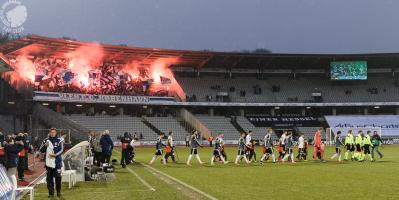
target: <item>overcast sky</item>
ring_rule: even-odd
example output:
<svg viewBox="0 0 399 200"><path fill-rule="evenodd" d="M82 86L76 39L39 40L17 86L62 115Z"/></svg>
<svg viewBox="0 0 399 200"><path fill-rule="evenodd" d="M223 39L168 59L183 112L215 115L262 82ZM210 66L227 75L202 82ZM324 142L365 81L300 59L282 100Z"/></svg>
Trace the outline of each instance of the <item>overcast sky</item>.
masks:
<svg viewBox="0 0 399 200"><path fill-rule="evenodd" d="M266 48L278 53L356 53L399 52L399 0L123 0L19 0L27 7L28 17L24 25L24 34L35 34L52 37L66 36L86 41L96 41L113 44L126 44L136 46L196 50L209 49L217 51L227 51L262 48ZM0 0L1 5L7 0Z"/></svg>

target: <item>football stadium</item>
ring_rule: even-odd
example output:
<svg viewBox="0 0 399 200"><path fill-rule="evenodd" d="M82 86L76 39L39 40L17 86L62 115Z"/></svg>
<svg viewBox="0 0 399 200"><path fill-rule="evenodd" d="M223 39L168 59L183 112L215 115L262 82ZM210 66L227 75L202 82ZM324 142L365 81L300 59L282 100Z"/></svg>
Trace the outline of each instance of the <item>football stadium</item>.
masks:
<svg viewBox="0 0 399 200"><path fill-rule="evenodd" d="M306 50L286 53L260 48L252 51L216 50L205 35L200 39L210 47L206 50L166 46L162 43L144 47L106 42L110 39L98 40L95 31L77 39L53 34L49 28L49 35L29 27L29 19L36 20L35 5L23 1L9 0L4 3L0 14L4 26L0 41L0 199L40 199L102 200L117 199L276 199L399 199L399 159L399 51L376 52L367 48L357 51L330 53L314 47L320 53L310 53ZM107 32L107 38L118 38L118 33ZM115 15L120 14L110 4L108 8ZM164 27L160 35L173 30ZM377 43L378 39L364 42ZM157 9L164 5L155 3ZM290 43L293 49L301 49ZM352 33L352 37L363 37Z"/></svg>

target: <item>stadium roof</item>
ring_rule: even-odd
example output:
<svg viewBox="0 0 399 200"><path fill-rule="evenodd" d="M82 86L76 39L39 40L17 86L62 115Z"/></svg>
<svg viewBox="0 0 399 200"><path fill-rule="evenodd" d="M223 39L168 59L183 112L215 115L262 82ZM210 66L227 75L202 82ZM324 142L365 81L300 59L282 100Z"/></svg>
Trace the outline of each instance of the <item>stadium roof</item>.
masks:
<svg viewBox="0 0 399 200"><path fill-rule="evenodd" d="M102 44L105 52L105 60L114 60L118 62L126 62L134 60L144 64L149 63L158 58L175 57L179 57L179 61L178 67L215 68L242 68L285 69L323 69L328 68L331 61L360 60L368 61L369 68L395 68L399 67L399 53L360 54L286 54L264 53L217 52L209 51L200 51L176 50L153 48L131 47L126 46ZM35 56L56 56L76 49L83 45L89 43L71 40L50 38L32 35L16 40L14 40L0 46L0 51L9 58L14 57L28 47L32 47L36 50L29 53Z"/></svg>

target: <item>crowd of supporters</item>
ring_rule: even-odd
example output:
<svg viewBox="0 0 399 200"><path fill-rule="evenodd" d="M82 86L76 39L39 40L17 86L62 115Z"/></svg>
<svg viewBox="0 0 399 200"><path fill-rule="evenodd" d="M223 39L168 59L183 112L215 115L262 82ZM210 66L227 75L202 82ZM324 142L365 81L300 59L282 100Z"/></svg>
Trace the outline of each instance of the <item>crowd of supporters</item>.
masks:
<svg viewBox="0 0 399 200"><path fill-rule="evenodd" d="M39 57L35 57L31 60L35 68L34 88L39 91L55 92L78 93L114 95L133 95L140 96L144 95L159 96L167 96L168 92L164 90L150 91L149 89L153 81L149 73L149 68L144 66L139 68L139 74L137 77L133 77L123 69L125 65L114 61L102 64L88 71L82 71L82 73L88 73L83 75L77 73L70 69L70 61L65 58ZM166 82L170 81L167 77L162 77L161 79ZM83 77L82 76L89 80L82 81L79 77ZM19 61L17 60L12 60L17 66Z"/></svg>

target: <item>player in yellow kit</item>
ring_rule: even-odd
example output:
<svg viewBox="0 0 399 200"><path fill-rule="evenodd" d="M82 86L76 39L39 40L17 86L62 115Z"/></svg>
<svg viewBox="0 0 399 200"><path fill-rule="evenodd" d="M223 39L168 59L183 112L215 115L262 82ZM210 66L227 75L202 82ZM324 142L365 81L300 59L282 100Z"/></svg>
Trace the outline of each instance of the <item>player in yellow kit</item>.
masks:
<svg viewBox="0 0 399 200"><path fill-rule="evenodd" d="M363 161L363 132L360 130L359 130L357 135L355 139L356 152L355 153L355 160L359 161Z"/></svg>
<svg viewBox="0 0 399 200"><path fill-rule="evenodd" d="M345 156L344 160L347 161L348 159L349 153L351 153L351 160L354 160L354 139L352 134L352 130L349 130L345 138L345 145L346 149Z"/></svg>

